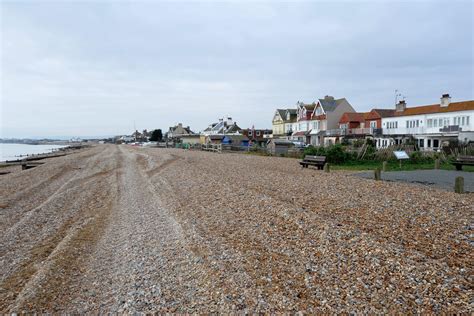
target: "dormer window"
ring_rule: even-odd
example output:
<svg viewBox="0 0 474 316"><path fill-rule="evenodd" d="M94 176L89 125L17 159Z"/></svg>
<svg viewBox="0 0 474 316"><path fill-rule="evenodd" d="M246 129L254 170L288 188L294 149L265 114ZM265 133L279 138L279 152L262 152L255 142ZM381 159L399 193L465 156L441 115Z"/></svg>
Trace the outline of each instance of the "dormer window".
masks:
<svg viewBox="0 0 474 316"><path fill-rule="evenodd" d="M316 108L316 112L315 110L316 115L318 115L318 116L322 114L322 109L320 107Z"/></svg>

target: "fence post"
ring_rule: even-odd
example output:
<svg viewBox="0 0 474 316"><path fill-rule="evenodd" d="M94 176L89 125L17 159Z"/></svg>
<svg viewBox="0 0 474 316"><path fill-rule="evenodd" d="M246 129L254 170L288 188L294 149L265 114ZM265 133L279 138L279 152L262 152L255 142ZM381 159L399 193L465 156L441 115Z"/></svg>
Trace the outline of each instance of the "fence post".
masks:
<svg viewBox="0 0 474 316"><path fill-rule="evenodd" d="M440 159L435 159L435 169L440 169Z"/></svg>
<svg viewBox="0 0 474 316"><path fill-rule="evenodd" d="M381 180L381 172L380 168L376 168L374 171L374 179L378 181Z"/></svg>
<svg viewBox="0 0 474 316"><path fill-rule="evenodd" d="M455 178L455 182L454 191L457 193L464 193L464 178L461 176L459 176Z"/></svg>
<svg viewBox="0 0 474 316"><path fill-rule="evenodd" d="M329 163L325 163L324 167L324 171L327 173L331 172L330 171L330 167Z"/></svg>
<svg viewBox="0 0 474 316"><path fill-rule="evenodd" d="M387 161L383 161L382 170L384 172L388 171L387 170Z"/></svg>

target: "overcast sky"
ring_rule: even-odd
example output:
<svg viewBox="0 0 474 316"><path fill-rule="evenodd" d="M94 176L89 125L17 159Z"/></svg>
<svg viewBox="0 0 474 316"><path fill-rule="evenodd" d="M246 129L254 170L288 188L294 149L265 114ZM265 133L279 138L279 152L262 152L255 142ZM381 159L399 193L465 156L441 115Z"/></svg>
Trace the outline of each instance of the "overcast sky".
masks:
<svg viewBox="0 0 474 316"><path fill-rule="evenodd" d="M357 111L367 111L374 107L389 108L394 107L394 90L398 89L406 98L408 106L437 103L442 93L450 93L454 101L473 99L474 90L473 65L473 1L338 2L304 1L279 3L240 1L201 2L113 1L1 1L1 137L118 135L133 132L134 123L138 129L164 129L180 121L197 131L223 116L231 116L243 128L252 126L270 128L275 108L293 107L297 101L310 102L328 95L347 98Z"/></svg>

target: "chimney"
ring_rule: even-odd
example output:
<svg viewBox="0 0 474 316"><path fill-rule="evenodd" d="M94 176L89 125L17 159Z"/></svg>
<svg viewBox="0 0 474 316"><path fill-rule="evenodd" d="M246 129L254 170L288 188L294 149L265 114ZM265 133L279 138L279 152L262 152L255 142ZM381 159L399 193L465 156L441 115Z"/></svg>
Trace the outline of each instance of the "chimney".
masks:
<svg viewBox="0 0 474 316"><path fill-rule="evenodd" d="M332 96L326 95L324 98L325 100L332 101L334 100L334 97Z"/></svg>
<svg viewBox="0 0 474 316"><path fill-rule="evenodd" d="M219 121L219 123L223 122L223 118L220 118Z"/></svg>
<svg viewBox="0 0 474 316"><path fill-rule="evenodd" d="M182 127L182 123L178 123L178 127Z"/></svg>
<svg viewBox="0 0 474 316"><path fill-rule="evenodd" d="M406 103L405 100L400 100L398 104L396 104L396 112L401 112L405 111L406 107Z"/></svg>
<svg viewBox="0 0 474 316"><path fill-rule="evenodd" d="M440 105L441 107L445 107L449 106L450 102L451 102L451 98L449 94L443 94L441 98L440 99Z"/></svg>

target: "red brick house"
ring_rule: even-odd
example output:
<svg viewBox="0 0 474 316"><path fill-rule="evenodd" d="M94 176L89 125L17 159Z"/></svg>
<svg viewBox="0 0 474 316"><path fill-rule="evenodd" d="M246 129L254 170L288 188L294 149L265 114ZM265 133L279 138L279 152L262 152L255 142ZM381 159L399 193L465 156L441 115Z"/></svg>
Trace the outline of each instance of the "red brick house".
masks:
<svg viewBox="0 0 474 316"><path fill-rule="evenodd" d="M342 115L339 121L339 128L343 130L342 134L349 137L352 136L356 137L359 136L361 137L378 135L382 133L382 118L387 117L393 116L394 110L384 109L374 109L369 112L360 113L352 112L347 112Z"/></svg>
<svg viewBox="0 0 474 316"><path fill-rule="evenodd" d="M261 129L247 128L249 129L244 129L242 130L242 134L248 138L250 144L250 142L259 146L265 146L266 142L270 139L266 137L272 134L272 130L268 129Z"/></svg>

